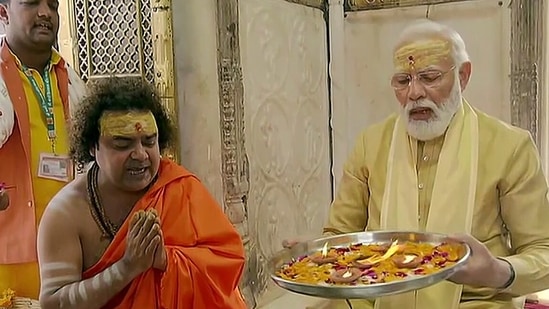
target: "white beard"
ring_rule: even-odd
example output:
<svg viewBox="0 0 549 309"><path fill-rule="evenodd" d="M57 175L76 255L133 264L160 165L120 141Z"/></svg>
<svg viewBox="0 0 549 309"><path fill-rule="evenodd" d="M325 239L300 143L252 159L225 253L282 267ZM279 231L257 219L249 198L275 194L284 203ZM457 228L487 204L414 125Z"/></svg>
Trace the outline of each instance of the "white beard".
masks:
<svg viewBox="0 0 549 309"><path fill-rule="evenodd" d="M462 101L462 96L458 78L456 76L456 82L453 87L448 99L443 102L438 106L430 100L426 99L408 103L401 110L401 115L407 124L407 131L409 135L421 141L426 141L434 139L443 135L448 127L453 117L461 105ZM415 108L428 108L432 110L432 118L426 121L422 120L415 120L410 118L410 111Z"/></svg>

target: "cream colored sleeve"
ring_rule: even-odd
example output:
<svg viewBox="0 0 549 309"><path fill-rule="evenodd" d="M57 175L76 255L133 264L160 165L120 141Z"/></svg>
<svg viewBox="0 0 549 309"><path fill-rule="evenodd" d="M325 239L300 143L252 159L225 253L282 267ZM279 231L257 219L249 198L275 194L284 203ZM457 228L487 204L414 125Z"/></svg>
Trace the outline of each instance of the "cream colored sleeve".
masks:
<svg viewBox="0 0 549 309"><path fill-rule="evenodd" d="M516 273L515 280L506 292L517 295L524 295L549 288L549 207L547 182L543 173L538 152L532 139L529 135L522 138L508 167L507 177L499 185L502 217L510 232L514 254L506 258L513 266Z"/></svg>
<svg viewBox="0 0 549 309"><path fill-rule="evenodd" d="M364 231L367 221L367 208L369 197L368 184L368 171L366 167L366 152L364 139L365 135L363 132L358 139L352 152L344 165L343 175L341 179L338 187L336 196L330 208L328 224L324 227L324 235L329 235L346 233Z"/></svg>

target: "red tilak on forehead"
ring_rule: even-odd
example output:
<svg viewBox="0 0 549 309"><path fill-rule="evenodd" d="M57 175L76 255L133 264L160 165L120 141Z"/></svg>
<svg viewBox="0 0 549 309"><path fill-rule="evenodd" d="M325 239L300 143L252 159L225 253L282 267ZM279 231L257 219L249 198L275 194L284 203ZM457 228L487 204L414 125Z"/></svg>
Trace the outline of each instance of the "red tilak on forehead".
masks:
<svg viewBox="0 0 549 309"><path fill-rule="evenodd" d="M408 58L409 62L409 64L412 68L415 64L415 60L413 56L411 54Z"/></svg>
<svg viewBox="0 0 549 309"><path fill-rule="evenodd" d="M143 129L143 127L140 122L137 122L135 125L135 129L137 132L141 132Z"/></svg>

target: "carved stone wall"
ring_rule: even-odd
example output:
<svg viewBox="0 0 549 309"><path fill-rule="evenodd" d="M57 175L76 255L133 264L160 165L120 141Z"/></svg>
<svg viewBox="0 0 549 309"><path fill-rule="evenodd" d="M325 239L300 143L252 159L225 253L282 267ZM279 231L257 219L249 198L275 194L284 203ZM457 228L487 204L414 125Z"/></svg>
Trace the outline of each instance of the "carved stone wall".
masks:
<svg viewBox="0 0 549 309"><path fill-rule="evenodd" d="M250 307L273 298L269 293L270 280L267 265L271 256L281 248L282 240L305 234L320 234L330 200L330 174L328 114L327 59L326 29L322 11L301 5L275 0L217 1L218 27L218 65L224 192L224 206L233 223L239 227L244 238L248 255L248 272L242 285ZM270 290L276 294L281 290Z"/></svg>
<svg viewBox="0 0 549 309"><path fill-rule="evenodd" d="M255 308L256 304L257 291L256 262L252 257L256 256L249 229L248 197L250 184L249 166L245 143L244 102L244 92L243 88L239 38L239 7L237 1L217 1L217 18L218 26L217 37L218 51L217 56L219 87L219 111L220 117L222 169L224 211L241 234L247 255L247 264L241 284L241 290L250 308Z"/></svg>
<svg viewBox="0 0 549 309"><path fill-rule="evenodd" d="M543 52L547 52L544 48L544 32L546 31L544 23L546 19L545 1L514 0L510 3L511 13L511 76L511 117L512 124L529 130L537 144L541 146L542 142L541 126L542 104L542 88L540 82L543 69Z"/></svg>

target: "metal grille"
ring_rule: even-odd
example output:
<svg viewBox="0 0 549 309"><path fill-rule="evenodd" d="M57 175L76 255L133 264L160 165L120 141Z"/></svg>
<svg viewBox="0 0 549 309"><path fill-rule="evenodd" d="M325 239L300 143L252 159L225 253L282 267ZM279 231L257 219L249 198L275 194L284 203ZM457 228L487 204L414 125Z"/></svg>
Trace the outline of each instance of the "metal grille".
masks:
<svg viewBox="0 0 549 309"><path fill-rule="evenodd" d="M152 83L154 79L153 45L151 23L151 1L147 0L122 1L108 0L74 0L74 14L76 21L78 49L78 66L80 74L85 81L92 79L114 76L142 76Z"/></svg>

